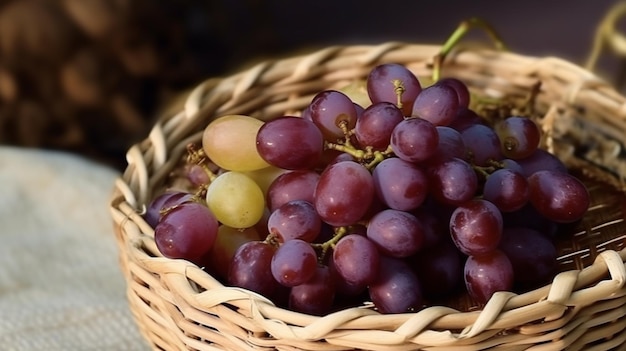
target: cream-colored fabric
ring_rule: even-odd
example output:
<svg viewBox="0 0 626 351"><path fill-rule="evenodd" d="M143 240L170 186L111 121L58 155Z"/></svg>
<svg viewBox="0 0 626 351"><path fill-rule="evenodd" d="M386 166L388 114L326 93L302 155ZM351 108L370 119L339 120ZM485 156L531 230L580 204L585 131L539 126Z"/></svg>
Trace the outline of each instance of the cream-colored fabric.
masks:
<svg viewBox="0 0 626 351"><path fill-rule="evenodd" d="M111 220L108 214L107 203L117 174L114 170L76 156L55 152L28 150L18 148L0 147L0 349L5 351L70 350L148 350L131 317L125 295L125 286L119 266Z"/></svg>

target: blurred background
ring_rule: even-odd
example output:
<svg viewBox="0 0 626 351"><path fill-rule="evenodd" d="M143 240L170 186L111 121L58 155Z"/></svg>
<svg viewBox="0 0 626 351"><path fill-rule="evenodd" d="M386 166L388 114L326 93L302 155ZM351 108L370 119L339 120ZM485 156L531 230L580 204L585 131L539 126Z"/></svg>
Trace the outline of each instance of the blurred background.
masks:
<svg viewBox="0 0 626 351"><path fill-rule="evenodd" d="M583 66L590 52L596 29L616 0L547 1L531 0L512 2L485 0L479 2L461 1L423 1L395 0L354 2L322 0L305 2L273 0L0 0L0 144L64 150L90 157L122 170L125 166L124 155L128 147L146 136L158 112L176 95L209 77L226 75L258 60L282 56L335 44L379 43L389 41L442 44L462 20L478 16L492 24L513 52L534 56L557 56ZM608 56L599 61L597 72L609 80L617 71L619 61ZM471 34L480 39L481 32Z"/></svg>

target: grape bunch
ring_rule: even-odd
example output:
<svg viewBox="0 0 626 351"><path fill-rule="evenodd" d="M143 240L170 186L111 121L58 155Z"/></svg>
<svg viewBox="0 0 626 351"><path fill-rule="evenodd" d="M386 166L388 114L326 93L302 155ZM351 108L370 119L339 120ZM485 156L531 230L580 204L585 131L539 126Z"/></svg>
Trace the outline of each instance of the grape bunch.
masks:
<svg viewBox="0 0 626 351"><path fill-rule="evenodd" d="M187 259L203 267L229 285L257 292L294 311L321 315L345 305L357 305L369 300L380 313L413 312L443 297L465 292L480 305L498 291L529 289L547 283L557 271L557 251L553 240L563 227L581 220L591 202L585 185L570 173L557 157L541 148L541 130L531 117L511 113L488 120L473 107L468 86L457 78L443 78L426 87L406 66L389 63L374 67L360 90L324 90L315 95L299 115L284 115L264 122L245 115L222 116L205 127L201 145L191 146L185 170L188 179L197 191L170 190L155 198L144 217L155 229L155 242L165 257Z"/></svg>

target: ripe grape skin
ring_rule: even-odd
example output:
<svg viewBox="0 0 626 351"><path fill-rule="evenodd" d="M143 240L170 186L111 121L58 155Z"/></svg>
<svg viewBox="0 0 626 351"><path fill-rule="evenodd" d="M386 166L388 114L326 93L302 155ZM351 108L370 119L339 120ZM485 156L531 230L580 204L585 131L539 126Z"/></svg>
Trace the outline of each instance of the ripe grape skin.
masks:
<svg viewBox="0 0 626 351"><path fill-rule="evenodd" d="M507 157L513 159L522 159L532 155L539 146L541 136L539 127L529 118L517 116L511 116L501 121L495 125L495 130L501 142L502 153Z"/></svg>
<svg viewBox="0 0 626 351"><path fill-rule="evenodd" d="M281 244L275 252L271 262L271 269L274 279L281 284L287 287L293 287L304 283L311 279L315 273L317 265L317 257L315 251L309 243L299 239L292 239Z"/></svg>
<svg viewBox="0 0 626 351"><path fill-rule="evenodd" d="M313 203L314 197L314 190L317 185L319 178L319 174L313 171L304 171L291 171L280 175L269 185L267 192L267 201L268 207L272 212L289 201L298 200L304 200Z"/></svg>
<svg viewBox="0 0 626 351"><path fill-rule="evenodd" d="M395 155L404 160L410 162L421 162L431 157L437 149L439 138L435 125L424 119L418 118L408 118L397 124L392 133L390 141L390 145Z"/></svg>
<svg viewBox="0 0 626 351"><path fill-rule="evenodd" d="M460 132L466 128L472 126L476 124L486 124L484 119L473 110L469 108L460 107L458 110L456 115L454 119L448 126Z"/></svg>
<svg viewBox="0 0 626 351"><path fill-rule="evenodd" d="M265 123L253 117L242 115L228 115L220 117L208 124L203 133L202 140L202 148L210 160L223 169L237 171L248 171L260 169L268 166L268 163L259 155L256 145L256 136L259 130Z"/></svg>
<svg viewBox="0 0 626 351"><path fill-rule="evenodd" d="M241 245L234 255L229 267L228 278L228 284L253 291L269 298L278 290L280 285L274 278L271 271L271 262L275 252L276 248L269 244L259 241L252 241Z"/></svg>
<svg viewBox="0 0 626 351"><path fill-rule="evenodd" d="M533 154L526 158L522 159L515 160L521 167L523 171L523 176L530 177L534 173L541 170L548 170L566 173L568 172L566 167L564 163L556 156L543 149L537 149Z"/></svg>
<svg viewBox="0 0 626 351"><path fill-rule="evenodd" d="M469 256L486 254L496 249L501 239L503 228L503 221L501 213L495 205L488 201L481 199L474 199L461 205L454 210L450 219L450 233L454 243L460 251Z"/></svg>
<svg viewBox="0 0 626 351"><path fill-rule="evenodd" d="M404 260L381 256L379 269L375 279L368 288L370 297L376 308L381 313L386 314L412 312L420 310L423 305L422 287L417 276Z"/></svg>
<svg viewBox="0 0 626 351"><path fill-rule="evenodd" d="M161 217L161 211L178 204L189 201L194 196L186 191L173 190L173 189L164 192L155 197L149 204L147 207L146 212L143 216L146 222L153 228L157 225Z"/></svg>
<svg viewBox="0 0 626 351"><path fill-rule="evenodd" d="M467 160L467 149L460 133L456 130L450 127L444 126L437 126L436 128L438 135L438 144L435 151L427 161L428 162L436 162L455 157L460 159Z"/></svg>
<svg viewBox="0 0 626 351"><path fill-rule="evenodd" d="M327 266L317 265L315 272L312 278L305 283L295 286L290 290L288 308L294 311L319 316L326 315L332 308L335 296L335 288L329 268Z"/></svg>
<svg viewBox="0 0 626 351"><path fill-rule="evenodd" d="M437 299L444 296L448 296L458 291L463 280L463 264L462 255L449 239L441 242L427 250L423 250L409 258L409 263L416 273L422 285L424 295L430 298Z"/></svg>
<svg viewBox="0 0 626 351"><path fill-rule="evenodd" d="M415 100L411 116L422 118L437 126L445 126L450 124L456 117L459 107L459 98L455 89L448 85L444 84L435 84L422 90Z"/></svg>
<svg viewBox="0 0 626 351"><path fill-rule="evenodd" d="M476 193L478 186L478 179L476 173L468 163L461 159L457 158L452 158L431 164L428 168L427 171L428 180L430 188L430 192L437 201L443 204L450 205L459 205L473 198Z"/></svg>
<svg viewBox="0 0 626 351"><path fill-rule="evenodd" d="M380 212L372 217L369 222L367 228L367 238L371 240L378 248L381 253L388 256L401 258L410 256L422 248L424 241L424 230L421 224L416 217L407 212L389 209Z"/></svg>
<svg viewBox="0 0 626 351"><path fill-rule="evenodd" d="M447 77L439 80L436 84L441 85L447 85L454 89L457 95L458 99L458 104L459 108L468 108L470 101L470 94L469 90L467 86L464 82L459 79L452 77Z"/></svg>
<svg viewBox="0 0 626 351"><path fill-rule="evenodd" d="M384 204L393 209L407 211L412 210L420 206L428 193L428 188L427 179L424 171L414 164L395 157L391 157L384 160L378 164L372 173L374 183L377 196Z"/></svg>
<svg viewBox="0 0 626 351"><path fill-rule="evenodd" d="M350 284L356 286L365 286L372 282L376 277L379 268L380 256L379 252L375 244L367 238L358 234L348 234L339 240L334 248L332 258L334 266L339 275Z"/></svg>
<svg viewBox="0 0 626 351"><path fill-rule="evenodd" d="M357 118L357 112L353 102L349 97L340 91L332 90L326 90L317 94L312 100L309 106L309 113L314 124L321 132L323 138L331 142L344 139L345 135L340 126L344 122L347 130L351 130L355 127Z"/></svg>
<svg viewBox="0 0 626 351"><path fill-rule="evenodd" d="M215 217L205 205L197 202L185 202L169 210L163 216L155 228L155 242L159 250L165 257L177 259L178 258L186 259L195 263L212 248L216 239L219 224Z"/></svg>
<svg viewBox="0 0 626 351"><path fill-rule="evenodd" d="M511 212L522 208L528 201L529 195L527 179L522 174L509 169L504 168L495 171L488 176L483 187L483 198L493 203L503 212Z"/></svg>
<svg viewBox="0 0 626 351"><path fill-rule="evenodd" d="M415 75L403 65L392 63L388 63L379 65L373 68L368 75L367 80L367 92L372 103L385 102L389 102L397 105L398 99L394 82L401 84L404 90L401 96L401 106L397 106L402 110L404 116L410 116L412 111L415 99L422 90L421 84Z"/></svg>
<svg viewBox="0 0 626 351"><path fill-rule="evenodd" d="M270 214L267 225L269 233L275 235L279 242L286 242L295 239L299 239L308 242L313 242L320 232L321 228L321 220L314 207L310 202L303 200L294 200L284 204L280 207Z"/></svg>
<svg viewBox="0 0 626 351"><path fill-rule="evenodd" d="M290 170L303 169L309 169L316 166L321 158L324 147L324 141L322 133L314 123L303 118L291 116L282 116L271 120L267 122L261 127L256 135L256 145L259 155L268 163L279 168Z"/></svg>
<svg viewBox="0 0 626 351"><path fill-rule="evenodd" d="M223 173L211 182L207 190L206 197L206 203L220 223L236 228L245 228L253 226L262 218L265 208L265 201L263 193L259 186L248 176L240 172L231 171Z"/></svg>
<svg viewBox="0 0 626 351"><path fill-rule="evenodd" d="M504 229L499 249L505 253L510 260L513 268L515 279L515 285L524 290L538 287L549 282L557 271L557 251L555 245L549 237L533 229L521 227L512 227Z"/></svg>
<svg viewBox="0 0 626 351"><path fill-rule="evenodd" d="M463 140L470 153L470 158L475 165L482 166L488 166L491 160L497 161L502 159L503 157L500 144L500 140L495 132L491 127L481 124L475 124L465 128L460 132Z"/></svg>
<svg viewBox="0 0 626 351"><path fill-rule="evenodd" d="M353 224L359 221L368 210L374 198L374 186L372 177L369 171L361 165L352 161L342 161L330 165L323 171L316 187L314 197L314 205L322 220L327 223L334 226L345 226Z"/></svg>
<svg viewBox="0 0 626 351"><path fill-rule="evenodd" d="M479 256L471 256L466 259L464 270L464 278L467 290L470 296L478 302L483 304L487 302L496 291L508 291L512 290L514 279L514 274L511 262L507 256L501 251L497 249L489 253Z"/></svg>
<svg viewBox="0 0 626 351"><path fill-rule="evenodd" d="M571 223L582 219L590 204L590 196L584 184L578 179L570 174L557 171L543 170L545 171L537 171L528 177L530 203L536 208L538 212L547 218L558 223Z"/></svg>
<svg viewBox="0 0 626 351"><path fill-rule="evenodd" d="M221 224L218 229L216 240L213 246L203 259L203 263L220 277L226 279L228 274L228 269L234 255L238 248L246 242L261 240L259 233L254 227L243 229L232 228Z"/></svg>
<svg viewBox="0 0 626 351"><path fill-rule="evenodd" d="M384 151L388 147L393 130L397 124L401 122L404 118L401 110L393 104L389 102L380 102L371 105L363 111L361 117L357 119L354 133L361 147L371 146L375 150Z"/></svg>

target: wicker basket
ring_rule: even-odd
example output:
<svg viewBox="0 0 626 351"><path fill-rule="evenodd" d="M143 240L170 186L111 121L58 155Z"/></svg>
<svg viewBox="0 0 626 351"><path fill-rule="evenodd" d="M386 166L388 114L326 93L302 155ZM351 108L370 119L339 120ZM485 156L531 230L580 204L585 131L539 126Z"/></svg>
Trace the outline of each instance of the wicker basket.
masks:
<svg viewBox="0 0 626 351"><path fill-rule="evenodd" d="M170 184L172 173L184 158L187 143L199 141L203 129L212 118L227 114L247 114L263 119L300 111L320 89L344 87L357 78L364 78L372 67L383 62L403 63L421 77L431 74L433 59L439 52L440 46L388 42L377 46L333 46L307 55L264 62L232 76L208 80L196 87L174 111L161 118L144 141L132 147L127 154L128 167L117 183L111 203L111 213L117 229L121 267L126 277L130 307L143 334L155 350L337 350L356 349L379 350L581 350L626 350L626 252L624 248L626 205L624 177L626 173L626 99L605 82L586 70L557 58L538 58L481 48L458 48L449 55L443 65L443 75L458 77L467 83L477 96L524 98L537 82L541 81L541 90L537 98L537 109L545 114L542 124L549 137L547 147L587 181L593 202L589 213L578 227L572 240L560 246L561 271L550 285L522 294L497 292L483 308L433 306L416 313L383 315L367 307L350 308L321 317L297 313L277 307L265 298L245 290L226 286L195 265L183 260L172 260L160 256L153 239L153 229L140 217L150 199Z"/></svg>

